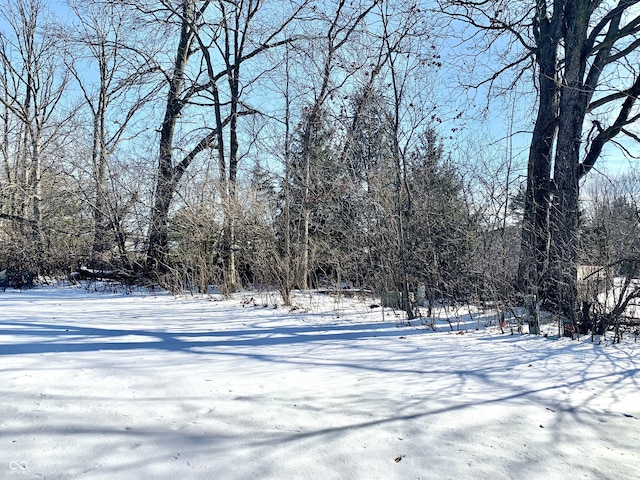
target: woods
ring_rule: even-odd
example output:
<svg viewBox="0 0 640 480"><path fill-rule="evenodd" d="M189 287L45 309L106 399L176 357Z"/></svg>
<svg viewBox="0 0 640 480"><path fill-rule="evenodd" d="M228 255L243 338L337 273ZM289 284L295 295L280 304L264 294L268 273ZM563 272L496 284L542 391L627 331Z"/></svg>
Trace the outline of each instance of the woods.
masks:
<svg viewBox="0 0 640 480"><path fill-rule="evenodd" d="M174 290L207 291L212 285L227 293L244 288L277 288L287 305L293 289L352 287L372 292L401 291L405 299L422 284L430 304L438 300L521 304L524 295L535 294L547 308L575 324L611 313L581 290L579 268L589 264L629 282L619 300L627 303L637 296L632 279L637 277L638 182L633 162L617 180L601 175L599 166L609 159L633 159L637 148L640 12L636 1L443 1L179 0L112 1L104 0L8 0L0 25L0 108L2 175L0 179L0 266L60 277L83 267L121 272L124 278L152 282ZM602 185L605 177L625 191L612 197L588 183ZM611 235L628 231L620 251ZM485 129L499 130L492 138L481 138ZM625 227L611 227L614 216ZM510 101L511 115L501 115Z"/></svg>

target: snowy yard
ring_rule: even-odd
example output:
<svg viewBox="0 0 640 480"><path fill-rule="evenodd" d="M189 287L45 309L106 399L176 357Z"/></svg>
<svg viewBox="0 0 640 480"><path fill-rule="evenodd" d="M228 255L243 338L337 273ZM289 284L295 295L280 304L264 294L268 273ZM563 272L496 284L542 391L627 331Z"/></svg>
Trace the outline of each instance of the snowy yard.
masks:
<svg viewBox="0 0 640 480"><path fill-rule="evenodd" d="M449 332L445 322L436 333L419 326L406 327L365 303L344 300L338 308L330 297L300 298L298 311L263 306L262 296L244 306L240 300L210 301L200 298L177 298L167 295L89 293L69 288L0 293L0 479L279 479L384 479L519 479L640 479L640 344L594 345L588 342L502 334L489 329L470 330L464 335Z"/></svg>

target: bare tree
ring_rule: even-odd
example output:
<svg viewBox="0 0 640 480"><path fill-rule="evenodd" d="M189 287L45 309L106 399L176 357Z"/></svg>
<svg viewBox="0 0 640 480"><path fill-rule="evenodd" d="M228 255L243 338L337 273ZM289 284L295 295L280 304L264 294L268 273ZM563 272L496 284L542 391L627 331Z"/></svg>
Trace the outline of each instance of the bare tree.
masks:
<svg viewBox="0 0 640 480"><path fill-rule="evenodd" d="M267 25L261 25L259 16L267 6L265 1L259 0L231 3L220 0L216 3L221 26L213 34L211 38L218 56L223 65L227 83L228 108L225 121L228 120L228 143L226 143L222 132L220 93L215 85L217 80L211 55L205 54L208 72L215 100L217 124L217 147L219 163L220 194L225 214L223 243L221 247L225 287L232 292L238 285L236 266L236 234L235 213L238 207L237 198L237 179L240 156L238 122L240 116L257 114L259 110L248 105L243 99L243 91L250 88L254 78L243 75L244 68L251 60L269 50L292 43L300 35L288 33L287 29L305 9L309 2L305 0L287 5L285 1L281 6L285 9L280 19ZM200 47L204 49L203 39L199 38Z"/></svg>
<svg viewBox="0 0 640 480"><path fill-rule="evenodd" d="M318 78L318 87L311 102L307 107L301 141L303 182L304 192L301 242L302 246L301 256L297 276L297 283L300 288L304 289L308 288L309 280L311 245L310 231L313 213L312 183L313 151L320 146L314 141L318 139L316 133L322 129L323 117L323 111L326 103L344 81L337 84L333 82L332 71L340 60L340 50L344 48L367 16L376 6L377 1L368 1L350 4L344 0L339 0L335 5L335 9L326 13L327 30L318 36L318 48L312 48L312 52L316 53L323 52L320 61L314 62L319 65Z"/></svg>
<svg viewBox="0 0 640 480"><path fill-rule="evenodd" d="M7 30L0 34L0 67L3 73L0 77L0 99L3 109L4 144L3 155L6 186L3 190L3 212L6 218L15 222L23 237L21 241L33 245L33 250L26 255L25 261L31 264L31 268L40 269L45 256L44 249L45 239L43 205L43 173L45 166L47 148L51 147L57 131L61 125L61 118L56 116L67 82L66 76L60 68L60 51L55 48L44 27L48 13L43 2L39 0L17 0L7 2L2 14Z"/></svg>
<svg viewBox="0 0 640 480"><path fill-rule="evenodd" d="M521 284L524 291L541 291L551 307L571 321L575 320L577 305L577 243L579 180L593 168L605 145L621 134L638 139L628 128L638 117L635 107L640 89L640 73L636 67L640 20L634 2L629 0L588 2L576 0L508 2L461 1L438 2L451 16L468 24L477 35L485 34L490 45L502 47L512 54L500 68L495 70L486 83L492 85L496 78L506 71L516 72L516 80L533 67L539 87L538 110L529 158L529 174L523 227L524 231L520 271Z"/></svg>
<svg viewBox="0 0 640 480"><path fill-rule="evenodd" d="M132 40L135 33L129 12L120 5L76 1L70 5L76 17L72 34L66 25L60 35L68 44L67 67L79 87L86 108L89 112L92 129L91 163L90 168L93 191L88 191L86 198L93 212L93 223L92 261L103 268L108 262L114 246L119 246L119 259L123 261L125 267L130 267L124 247L127 240L122 228L122 215L109 188L110 170L114 168L111 158L122 141L134 139L136 134L131 127L137 115L157 95L157 85L150 81L149 74L158 70L158 65L152 60L153 52L147 48L143 55L135 47ZM87 74L87 67L96 73L95 77Z"/></svg>
<svg viewBox="0 0 640 480"><path fill-rule="evenodd" d="M167 92L164 116L159 132L159 149L155 191L149 230L146 269L150 273L167 271L168 227L171 207L181 179L193 161L201 153L211 149L217 153L219 172L219 193L225 214L224 236L220 247L221 259L225 266L223 283L229 291L237 286L234 246L234 209L239 156L238 119L244 115L253 114L257 111L242 101L245 90L251 83L251 78L243 79L242 67L268 50L291 42L293 37L287 34L286 27L297 18L298 14L307 2L281 2L286 8L279 20L257 29L259 16L266 3L260 0L251 0L239 2L184 0L179 3L162 0L155 2L136 2L131 4L145 19L158 20L174 27L179 31L172 58L172 66L164 70ZM176 143L177 132L184 132L184 121L192 121L206 110L210 111L212 121L204 121L200 128L193 129L180 141L191 146L181 148L179 155Z"/></svg>
<svg viewBox="0 0 640 480"><path fill-rule="evenodd" d="M622 0L616 5L586 5L582 2L567 2L565 9L564 55L558 115L558 134L556 146L553 178L554 188L550 213L550 251L549 255L550 273L547 287L549 300L571 321L576 321L577 285L577 258L579 179L593 168L606 143L625 131L625 127L640 118L634 107L640 93L640 72L636 68L628 69L640 44L640 16L633 9L635 2ZM601 126L599 120L594 120L598 133L593 140L586 143L584 153L580 152L588 112L597 117L598 107L603 107L604 113L603 121L609 124L606 128ZM631 73L629 84L611 95L607 91L611 86L606 83L606 73L612 70L625 69Z"/></svg>

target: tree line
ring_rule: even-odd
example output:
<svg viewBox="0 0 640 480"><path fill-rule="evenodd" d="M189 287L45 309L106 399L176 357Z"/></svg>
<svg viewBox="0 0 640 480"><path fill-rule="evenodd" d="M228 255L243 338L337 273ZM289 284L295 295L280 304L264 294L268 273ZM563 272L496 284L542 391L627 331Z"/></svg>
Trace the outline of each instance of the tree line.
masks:
<svg viewBox="0 0 640 480"><path fill-rule="evenodd" d="M406 299L421 284L430 302L445 298L505 303L533 293L549 308L576 324L586 315L578 266L588 263L632 277L637 273L637 190L630 188L601 205L579 189L609 144L632 157L640 80L638 57L640 18L636 1L533 0L514 1L292 0L68 0L64 5L44 0L8 0L0 26L0 123L3 137L0 206L0 260L5 266L46 275L66 274L81 265L177 289L207 290L210 284L229 292L248 286L277 288L288 304L292 289L346 285L373 291L400 290ZM468 111L441 98L470 90L492 102L510 92L525 91L534 111L526 116L528 165L521 165L512 153L467 142L462 126ZM623 209L628 241L621 243L603 235L613 220L609 209ZM442 70L463 72L470 65L467 82L444 84ZM505 136L513 138L514 117Z"/></svg>

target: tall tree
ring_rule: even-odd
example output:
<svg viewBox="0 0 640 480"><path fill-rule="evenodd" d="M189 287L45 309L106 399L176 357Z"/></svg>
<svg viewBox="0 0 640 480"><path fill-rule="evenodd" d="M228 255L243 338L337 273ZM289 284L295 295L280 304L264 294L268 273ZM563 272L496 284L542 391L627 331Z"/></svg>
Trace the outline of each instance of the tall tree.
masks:
<svg viewBox="0 0 640 480"><path fill-rule="evenodd" d="M536 79L538 90L538 108L530 145L523 219L520 258L518 269L518 287L522 292L538 294L541 289L541 280L547 263L547 254L549 238L548 220L549 204L551 197L551 171L557 126L558 104L558 51L561 32L562 8L555 8L549 12L545 1L537 1L533 20L532 31L537 51L534 59L537 65Z"/></svg>
<svg viewBox="0 0 640 480"><path fill-rule="evenodd" d="M43 175L47 148L51 144L60 125L60 118L56 116L67 83L65 74L61 69L61 56L45 28L49 13L41 0L13 0L7 2L2 12L4 31L0 32L0 67L3 73L0 77L0 98L3 108L4 139L6 143L3 147L4 167L7 178L9 197L1 199L9 219L17 221L18 230L23 232L25 245L33 245L33 249L25 259L35 269L40 269L45 258L44 249L45 242L43 196Z"/></svg>
<svg viewBox="0 0 640 480"><path fill-rule="evenodd" d="M334 6L331 2L326 6L328 10L326 16L326 31L320 33L310 47L314 53L321 52L320 56L317 87L314 92L314 98L307 107L303 133L301 141L301 149L303 157L302 167L305 177L304 211L303 216L301 260L299 266L297 277L297 285L305 290L308 286L308 279L310 268L310 256L311 250L310 231L313 213L311 206L313 204L311 187L312 175L313 152L322 147L314 143L317 138L314 133L322 127L323 115L326 111L326 104L344 81L335 82L332 74L341 60L340 53L356 33L369 13L375 8L377 1L363 0L355 3L344 0L338 0L333 11L329 10ZM342 69L342 73L349 77L352 73Z"/></svg>
<svg viewBox="0 0 640 480"><path fill-rule="evenodd" d="M195 53L196 30L208 5L207 1L199 8L194 0L182 0L176 9L168 2L161 2L161 7L167 19L172 22L177 20L179 31L179 37L176 43L173 68L166 72L166 80L168 87L164 115L160 131L157 173L154 200L149 229L146 268L148 273L163 273L167 270L168 238L168 227L170 207L181 178L195 156L201 151L212 146L214 135L210 134L204 137L194 148L181 158L174 160L174 139L178 122L183 114L183 110L188 103L201 89L200 85L185 89L189 60ZM158 15L155 7L142 12L152 15Z"/></svg>
<svg viewBox="0 0 640 480"><path fill-rule="evenodd" d="M396 266L394 273L396 285L402 290L404 307L409 320L415 316L409 301L411 261L409 251L410 221L415 212L413 193L410 187L410 173L409 158L420 133L430 129L429 121L428 96L419 89L414 89L418 77L421 82L425 80L419 76L424 73L424 65L433 60L431 49L424 48L428 43L428 38L422 40L421 36L426 36L425 27L420 9L412 1L397 8L387 3L380 4L379 12L381 28L380 35L385 62L384 67L389 89L389 110L388 123L391 127L391 152L395 193L395 202L394 211L391 215L395 222L396 242L393 249L397 252Z"/></svg>
<svg viewBox="0 0 640 480"><path fill-rule="evenodd" d="M515 71L519 79L527 69L533 67L539 81L538 110L529 157L528 184L525 207L523 245L520 266L521 288L526 292L538 290L553 309L571 320L575 320L577 297L577 251L579 180L595 166L605 145L622 133L634 140L639 140L627 127L638 119L637 101L640 90L640 71L637 67L640 27L640 16L636 1L541 0L514 2L501 1L495 2L455 0L439 2L447 13L470 26L475 34L485 33L491 46L511 52L512 56L490 76L489 84L506 71Z"/></svg>
<svg viewBox="0 0 640 480"><path fill-rule="evenodd" d="M236 286L233 209L239 158L238 118L244 115L253 114L257 111L242 102L243 94L252 81L241 77L242 66L269 50L290 42L292 38L286 31L286 27L297 18L298 14L308 2L281 2L285 9L276 20L263 28L255 28L255 24L265 4L263 0L249 0L236 2L203 0L151 1L145 2L133 2L129 4L142 14L142 18L173 26L178 32L170 67L164 70L167 93L162 123L159 132L159 150L155 191L149 227L146 271L162 273L167 271L168 239L170 210L181 179L196 157L204 151L212 150L216 152L219 168L220 195L225 217L225 233L221 248L225 274L224 284L231 290ZM192 122L206 110L210 112L198 126L185 133L185 122ZM259 76L269 65L264 65L251 74ZM176 138L182 132L181 149L177 149Z"/></svg>
<svg viewBox="0 0 640 480"><path fill-rule="evenodd" d="M554 189L549 217L550 225L549 279L546 286L547 296L553 306L572 321L576 321L577 295L578 221L579 179L593 168L605 145L640 116L634 109L640 93L640 70L632 65L630 71L628 61L637 65L637 52L640 45L640 14L635 7L636 1L622 0L615 5L604 2L581 2L568 0L564 6L564 22L563 39L564 53L558 117L558 128L553 177ZM607 91L616 85L608 85L607 73L627 71L628 75L613 95ZM591 115L598 132L593 140L585 139L587 114ZM609 125L603 128L598 117ZM605 112L598 116L600 107Z"/></svg>
<svg viewBox="0 0 640 480"><path fill-rule="evenodd" d="M219 28L212 33L210 39L215 47L211 48L211 52L216 52L219 60L224 66L223 72L226 78L226 88L223 93L222 101L227 105L225 121L229 121L226 139L223 133L222 116L220 112L223 106L216 82L220 75L214 75L215 60L210 53L202 36L198 37L199 44L203 51L215 101L218 157L220 190L224 216L223 241L221 247L224 277L224 284L228 290L233 291L238 287L236 253L236 218L238 205L237 192L237 178L240 159L239 118L244 115L253 115L259 112L259 108L251 107L247 101L243 101L245 89L250 89L256 77L245 75L248 63L256 57L272 49L290 44L299 37L299 34L289 34L287 29L307 7L310 1L304 0L294 3L281 2L283 10L278 20L267 22L259 16L269 15L268 4L263 0L247 0L236 2L217 0L217 15L219 19ZM258 71L258 76L271 67L265 64Z"/></svg>
<svg viewBox="0 0 640 480"><path fill-rule="evenodd" d="M70 51L65 58L70 73L76 81L86 108L90 115L92 138L90 171L93 191L87 192L87 200L91 207L94 225L91 260L98 265L105 266L115 245L120 247L120 259L124 260L125 266L129 263L123 250L126 239L121 227L121 216L109 189L110 171L114 168L111 159L123 139L136 137L131 128L138 114L157 94L157 84L152 84L149 74L159 69L149 48L143 53L135 48L131 38L135 32L134 26L129 17L130 13L122 5L102 4L76 0L70 4L76 17L73 32L69 34L67 25L59 37L66 39ZM87 70L93 71L96 75L87 75Z"/></svg>

